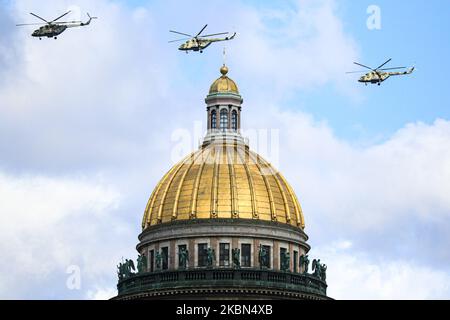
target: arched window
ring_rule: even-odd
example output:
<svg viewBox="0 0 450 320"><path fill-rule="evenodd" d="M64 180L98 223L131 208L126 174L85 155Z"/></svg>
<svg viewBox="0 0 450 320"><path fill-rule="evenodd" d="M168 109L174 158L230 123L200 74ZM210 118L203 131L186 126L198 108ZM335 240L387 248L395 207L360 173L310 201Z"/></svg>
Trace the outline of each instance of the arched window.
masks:
<svg viewBox="0 0 450 320"><path fill-rule="evenodd" d="M220 128L224 133L228 128L228 111L226 109L222 109L220 113Z"/></svg>
<svg viewBox="0 0 450 320"><path fill-rule="evenodd" d="M235 109L232 113L232 129L236 131L237 131L238 126L237 119L237 113Z"/></svg>
<svg viewBox="0 0 450 320"><path fill-rule="evenodd" d="M213 110L211 114L211 127L212 129L216 129L217 127L217 115L215 110Z"/></svg>

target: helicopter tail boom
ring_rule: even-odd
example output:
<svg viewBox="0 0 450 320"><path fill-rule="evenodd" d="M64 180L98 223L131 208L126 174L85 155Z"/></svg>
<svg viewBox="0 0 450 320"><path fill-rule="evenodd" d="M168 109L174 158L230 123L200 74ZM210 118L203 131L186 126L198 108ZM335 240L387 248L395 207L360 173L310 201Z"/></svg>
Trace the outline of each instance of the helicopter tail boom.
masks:
<svg viewBox="0 0 450 320"><path fill-rule="evenodd" d="M97 19L97 17L92 17L88 12L87 15L89 18L87 22L74 22L67 25L68 28L81 27L90 25L90 24L93 19Z"/></svg>
<svg viewBox="0 0 450 320"><path fill-rule="evenodd" d="M210 39L203 39L211 43L213 42L217 42L233 40L235 38L236 34L235 32L231 37L220 38Z"/></svg>
<svg viewBox="0 0 450 320"><path fill-rule="evenodd" d="M413 73L415 69L415 67L413 67L405 71L401 72L389 72L389 75L392 76L404 75L408 75Z"/></svg>

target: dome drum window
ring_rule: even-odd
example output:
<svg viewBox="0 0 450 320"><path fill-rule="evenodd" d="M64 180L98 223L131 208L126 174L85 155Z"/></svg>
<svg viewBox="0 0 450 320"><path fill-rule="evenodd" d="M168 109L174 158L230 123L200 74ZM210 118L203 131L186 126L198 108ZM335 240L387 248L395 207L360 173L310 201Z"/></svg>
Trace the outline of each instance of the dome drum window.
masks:
<svg viewBox="0 0 450 320"><path fill-rule="evenodd" d="M217 127L217 113L214 109L211 113L211 129L216 129Z"/></svg>
<svg viewBox="0 0 450 320"><path fill-rule="evenodd" d="M228 111L226 109L222 109L220 112L220 129L223 133L224 132L228 130Z"/></svg>

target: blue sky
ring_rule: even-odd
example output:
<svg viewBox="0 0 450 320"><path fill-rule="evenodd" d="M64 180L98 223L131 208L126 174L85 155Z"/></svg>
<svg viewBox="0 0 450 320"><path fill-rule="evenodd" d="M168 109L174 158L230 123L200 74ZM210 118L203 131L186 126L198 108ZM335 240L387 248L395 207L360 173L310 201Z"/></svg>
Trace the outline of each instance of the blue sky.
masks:
<svg viewBox="0 0 450 320"><path fill-rule="evenodd" d="M448 4L444 1L434 1L426 5L418 1L339 1L337 11L343 22L344 29L351 35L358 45L360 63L375 67L392 57L391 66L407 66L416 65L417 71L412 77L390 79L387 84L381 88L371 86L362 90L363 99L354 101L334 91L333 85L321 86L307 92L301 91L291 93L294 96L283 105L288 108L298 108L298 101L304 101L303 110L329 122L337 135L352 140L358 140L362 137L370 140L377 137L387 138L405 123L420 121L431 122L438 118L448 118L450 114L446 80L450 65L446 60L449 55L450 45L438 30L450 30ZM369 16L366 12L368 6L373 4L380 6L382 18L382 30L369 30L366 25L366 21ZM342 82L349 82L357 78L357 76L342 75ZM352 66L349 60L349 71L363 70L357 66ZM333 59L333 49L329 48L330 59ZM270 5L276 8L277 2ZM262 1L255 1L261 6ZM362 126L363 132L358 131Z"/></svg>
<svg viewBox="0 0 450 320"><path fill-rule="evenodd" d="M107 298L115 294L115 264L123 257L133 257L145 203L160 178L178 159L197 147L196 125L206 122L204 99L223 61L222 53L225 45L230 75L237 83L244 100L242 120L246 136L253 130L279 132L278 154L266 154L257 148L264 142L254 138L251 146L275 164L296 190L304 211L313 255L328 263L330 293L334 298L391 299L448 299L450 295L449 215L450 211L450 125L448 80L450 43L444 38L450 29L450 14L447 1L335 1L331 0L265 1L125 1L97 0L43 1L0 1L0 213L0 290L0 298L84 299ZM50 18L58 16L68 8L85 20L85 11L100 17L87 28L69 30L56 40L36 40L29 36L33 28L16 28L15 23L34 22L28 11ZM235 41L210 46L203 54L185 54L178 51L169 28L193 34L208 22L210 32L238 31ZM353 61L376 67L391 57L390 66L415 65L417 69L411 76L391 78L381 86L363 86L345 71L359 70ZM366 25L369 4L381 8L381 30L369 30ZM66 284L69 266L78 266L82 274L82 287L71 291ZM180 131L187 140L180 150L176 136ZM5 261L18 265L6 279L9 268Z"/></svg>

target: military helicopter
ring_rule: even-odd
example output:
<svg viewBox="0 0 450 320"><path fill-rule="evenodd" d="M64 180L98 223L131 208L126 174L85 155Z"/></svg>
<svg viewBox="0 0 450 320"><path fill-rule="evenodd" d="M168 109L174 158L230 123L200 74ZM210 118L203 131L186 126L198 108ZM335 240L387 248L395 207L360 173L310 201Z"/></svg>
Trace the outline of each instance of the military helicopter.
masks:
<svg viewBox="0 0 450 320"><path fill-rule="evenodd" d="M382 85L380 84L392 76L407 75L413 73L414 67L409 68L407 67L401 67L385 68L383 69L381 68L393 59L389 59L384 63L377 68L373 69L372 68L356 62L353 63L368 69L372 70L371 72L367 73L358 80L358 82L365 83L366 87L368 83ZM408 70L397 72L384 72L390 70L397 70L399 69L406 69ZM347 72L347 74L356 73L363 73L367 71L356 71L354 72Z"/></svg>
<svg viewBox="0 0 450 320"><path fill-rule="evenodd" d="M178 48L179 50L187 52L192 51L203 53L203 50L210 46L214 42L226 41L234 39L237 33L234 33L231 37L219 38L207 38L213 36L230 34L227 32L212 34L201 36L202 32L206 29L208 25L205 25L198 34L194 36L176 31L170 30L170 32L177 34L184 35L190 38L185 38L177 40L169 41L169 43L188 40Z"/></svg>
<svg viewBox="0 0 450 320"><path fill-rule="evenodd" d="M61 22L57 22L57 21L72 12L70 10L64 14L50 22L39 16L33 13L29 13L39 19L44 21L46 23L24 24L17 24L16 26L40 25L44 25L32 33L32 37L38 37L41 41L43 37L45 37L57 39L57 35L58 36L69 28L86 26L90 24L93 19L97 19L97 17L92 17L88 14L89 20L84 23L80 21Z"/></svg>

